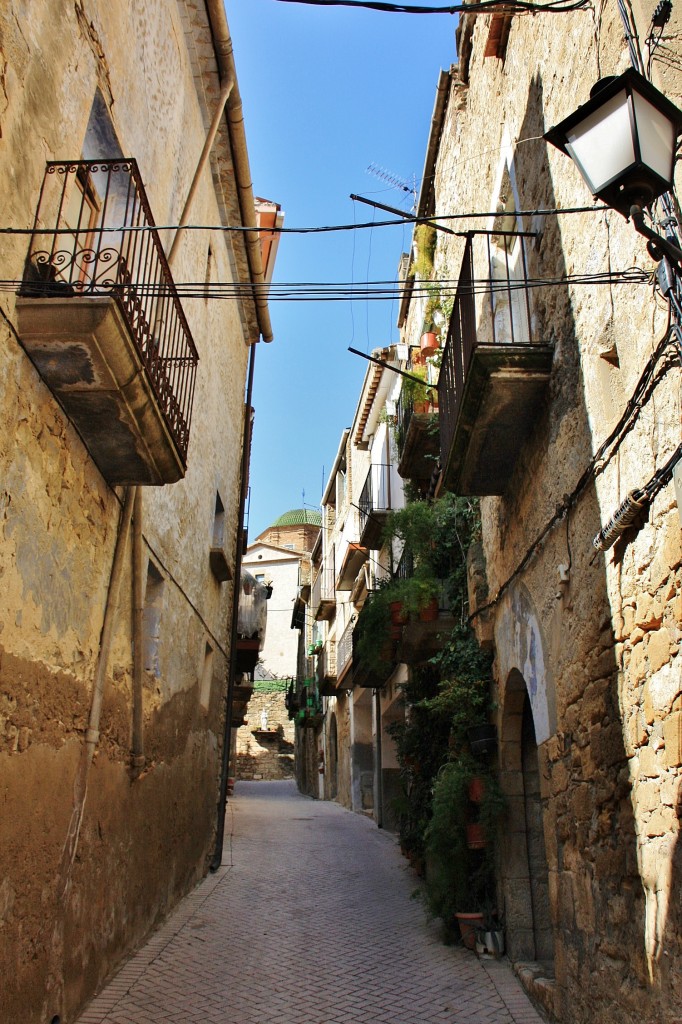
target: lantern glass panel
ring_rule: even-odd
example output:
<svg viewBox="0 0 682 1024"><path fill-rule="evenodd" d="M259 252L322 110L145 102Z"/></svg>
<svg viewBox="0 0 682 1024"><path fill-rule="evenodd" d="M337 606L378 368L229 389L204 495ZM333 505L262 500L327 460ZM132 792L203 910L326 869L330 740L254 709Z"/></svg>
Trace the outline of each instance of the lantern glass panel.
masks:
<svg viewBox="0 0 682 1024"><path fill-rule="evenodd" d="M566 133L566 148L576 163L591 191L595 194L615 177L635 162L635 155L627 93L622 90Z"/></svg>
<svg viewBox="0 0 682 1024"><path fill-rule="evenodd" d="M672 181L675 138L674 128L669 118L641 95L633 90L634 107L642 161L668 182Z"/></svg>

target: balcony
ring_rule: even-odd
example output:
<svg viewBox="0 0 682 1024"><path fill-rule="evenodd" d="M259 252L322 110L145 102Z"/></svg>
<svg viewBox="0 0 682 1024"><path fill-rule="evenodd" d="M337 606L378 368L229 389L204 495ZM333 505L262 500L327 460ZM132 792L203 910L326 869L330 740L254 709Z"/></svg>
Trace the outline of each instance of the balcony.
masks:
<svg viewBox="0 0 682 1024"><path fill-rule="evenodd" d="M330 639L324 645L321 652L318 656L316 675L317 685L318 691L321 696L334 696L336 692L337 663L336 640Z"/></svg>
<svg viewBox="0 0 682 1024"><path fill-rule="evenodd" d="M432 475L439 456L438 415L437 408L431 404L416 411L413 402L409 400L401 392L396 411L397 445L400 456L398 472L403 479L427 481Z"/></svg>
<svg viewBox="0 0 682 1024"><path fill-rule="evenodd" d="M346 545L341 561L341 567L336 582L336 589L340 591L352 591L358 576L368 556L368 549L359 543L351 542Z"/></svg>
<svg viewBox="0 0 682 1024"><path fill-rule="evenodd" d="M112 485L131 484L162 485L180 480L185 474L198 355L167 263L135 160L123 159L115 161L48 163L16 307L22 346L75 427L106 480Z"/></svg>
<svg viewBox="0 0 682 1024"><path fill-rule="evenodd" d="M308 601L311 594L311 578L312 572L310 560L306 558L302 558L299 564L299 595L303 601Z"/></svg>
<svg viewBox="0 0 682 1024"><path fill-rule="evenodd" d="M342 689L350 689L353 684L351 671L353 660L353 631L355 623L355 615L353 618L346 626L337 642L336 656L337 688Z"/></svg>
<svg viewBox="0 0 682 1024"><path fill-rule="evenodd" d="M534 342L523 233L501 232L468 233L446 345L444 350L438 386L441 460L444 488L462 495L498 495L504 492L521 451L539 418L552 365L553 346Z"/></svg>
<svg viewBox="0 0 682 1024"><path fill-rule="evenodd" d="M373 464L370 468L358 502L359 510L360 544L371 551L381 548L384 527L392 504L391 465Z"/></svg>
<svg viewBox="0 0 682 1024"><path fill-rule="evenodd" d="M375 631L375 624L371 622L372 618L371 611L372 594L370 593L359 615L352 632L352 685L373 689L382 687L391 675L398 663L396 639L392 636L390 628L380 634ZM369 636L371 642L367 645L362 642L366 632Z"/></svg>
<svg viewBox="0 0 682 1024"><path fill-rule="evenodd" d="M312 613L315 620L329 620L334 617L336 610L336 594L334 584L334 571L323 567L319 571L313 583L311 602Z"/></svg>
<svg viewBox="0 0 682 1024"><path fill-rule="evenodd" d="M433 602L417 614L411 614L406 624L402 626L402 634L399 650L401 660L410 666L429 660L442 649L444 636L452 632L456 624L450 605L445 586L443 581Z"/></svg>

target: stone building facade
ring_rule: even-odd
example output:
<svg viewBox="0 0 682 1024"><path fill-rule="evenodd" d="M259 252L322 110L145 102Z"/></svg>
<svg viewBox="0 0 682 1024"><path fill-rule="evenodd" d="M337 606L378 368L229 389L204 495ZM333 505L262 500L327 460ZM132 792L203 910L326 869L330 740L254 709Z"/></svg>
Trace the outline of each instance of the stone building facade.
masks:
<svg viewBox="0 0 682 1024"><path fill-rule="evenodd" d="M250 545L244 557L244 565L260 583L267 585L270 591L265 642L254 670L253 693L248 704L248 720L235 732L235 779L274 779L291 777L294 772L295 727L287 706L289 689L295 685L300 660L304 657L305 628L300 632L291 625L302 590L309 589L311 552L320 538L320 514L315 509L292 509L283 514Z"/></svg>
<svg viewBox="0 0 682 1024"><path fill-rule="evenodd" d="M398 472L398 459L391 427L400 390L399 357L395 346L372 353L383 365L372 363L367 370L350 428L343 432L322 499L323 530L320 543L313 551L312 586L307 600L313 655L305 665L306 699L314 701L313 715L304 706L299 709L298 749L301 756L297 769L300 788L309 795L335 800L358 813L370 814L383 828L393 826L393 800L398 792L398 767L389 726L404 715L401 688L407 669L398 664L387 687L376 686L376 681L359 671L356 650L358 616L369 596L391 573L391 554L383 544L382 529L389 511L404 505L403 481Z"/></svg>
<svg viewBox="0 0 682 1024"><path fill-rule="evenodd" d="M236 759L236 779L256 781L285 779L294 777L294 752L295 728L288 715L285 703L286 686L278 680L255 680L254 691L248 706L248 721L237 730Z"/></svg>
<svg viewBox="0 0 682 1024"><path fill-rule="evenodd" d="M529 17L466 14L458 27L458 62L439 82L419 211L422 216L482 212L465 223L468 239L437 232L433 278L459 281L449 295L450 351L463 341L452 324L470 301L477 345L496 354L472 356L453 434L444 425L455 378L445 350L440 380L441 490L482 495L483 545L470 558L473 621L479 640L493 651L500 779L509 801L498 881L510 957L551 1014L562 1022L679 1020L680 962L679 850L682 549L679 513L672 482L656 493L639 519L605 552L591 543L630 492L648 483L680 444L680 351L667 329L669 310L646 277L655 269L643 241L621 215L605 208L557 215L545 211L590 207L590 197L572 162L546 144L542 134L587 99L595 79L624 71L632 61L618 4L603 4L596 24L589 10ZM658 85L678 104L682 80L671 62L659 62L653 50L651 68ZM424 306L415 299L402 307L406 336L416 339L423 330ZM642 50L654 5L635 6L636 27ZM619 273L633 266L645 272L626 281Z"/></svg>
<svg viewBox="0 0 682 1024"><path fill-rule="evenodd" d="M152 0L142 5L47 0L37 5L8 1L0 11L2 221L5 228L32 229L38 207L42 257L26 233L5 237L1 259L3 281L16 282L20 297L5 289L0 303L2 344L0 383L0 770L4 806L0 826L0 1019L27 1022L71 1020L120 961L204 874L214 853L235 561L241 534L238 512L246 371L250 344L272 338L266 303L176 300L172 281L263 281L238 88L223 5L212 0ZM178 224L220 95L226 103L190 214L202 224L253 226L253 233L181 234L168 267L174 232L152 233L150 223ZM123 180L145 230L134 243L120 231L132 206L116 208ZM198 356L195 378L177 376L174 367L194 365L192 343ZM116 386L99 384L140 359ZM186 344L173 352L169 325ZM69 231L44 244L50 226ZM63 203L53 202L55 182L64 185ZM106 247L96 230L108 223ZM46 176L46 160L61 164Z"/></svg>

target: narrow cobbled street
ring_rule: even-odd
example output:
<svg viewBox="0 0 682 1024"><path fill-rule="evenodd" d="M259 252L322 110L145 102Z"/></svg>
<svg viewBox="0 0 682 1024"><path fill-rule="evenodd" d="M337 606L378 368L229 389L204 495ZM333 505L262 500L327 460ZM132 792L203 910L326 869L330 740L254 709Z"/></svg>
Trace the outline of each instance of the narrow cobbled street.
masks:
<svg viewBox="0 0 682 1024"><path fill-rule="evenodd" d="M186 898L172 917L127 964L81 1016L78 1024L355 1024L419 1024L432 1021L496 1024L542 1024L506 962L479 961L472 952L440 944L436 925L427 921L421 901L411 898L417 883L392 836L377 829L372 822L328 802L317 802L298 794L292 782L239 783L228 811L224 866Z"/></svg>

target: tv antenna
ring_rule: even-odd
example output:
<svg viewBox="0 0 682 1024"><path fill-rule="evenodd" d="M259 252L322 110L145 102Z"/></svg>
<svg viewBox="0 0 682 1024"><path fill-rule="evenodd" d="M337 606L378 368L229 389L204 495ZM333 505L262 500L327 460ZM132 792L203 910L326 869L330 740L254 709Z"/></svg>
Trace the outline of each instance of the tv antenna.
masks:
<svg viewBox="0 0 682 1024"><path fill-rule="evenodd" d="M416 178L413 176L412 186L403 178L372 162L367 169L367 173L371 174L395 188L412 195L413 199L413 208L416 208L417 191L416 190Z"/></svg>

